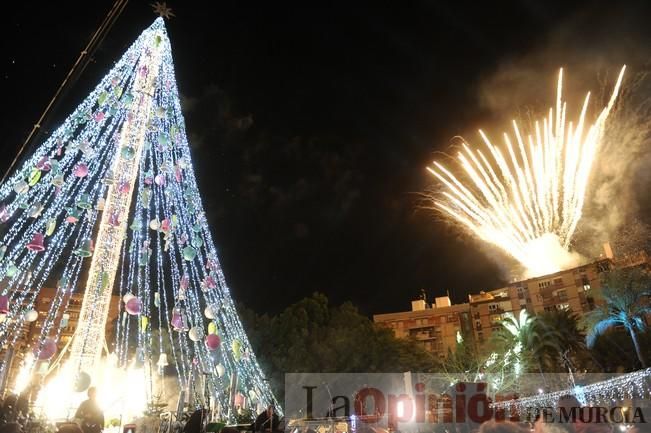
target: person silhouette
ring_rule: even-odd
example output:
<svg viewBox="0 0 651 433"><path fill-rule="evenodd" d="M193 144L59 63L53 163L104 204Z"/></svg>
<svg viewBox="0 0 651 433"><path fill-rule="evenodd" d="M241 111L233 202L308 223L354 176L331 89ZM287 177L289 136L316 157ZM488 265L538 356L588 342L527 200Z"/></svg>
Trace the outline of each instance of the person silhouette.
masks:
<svg viewBox="0 0 651 433"><path fill-rule="evenodd" d="M91 386L87 391L88 399L81 403L74 417L79 420L81 429L85 433L101 433L104 427L104 415L97 402L97 389Z"/></svg>

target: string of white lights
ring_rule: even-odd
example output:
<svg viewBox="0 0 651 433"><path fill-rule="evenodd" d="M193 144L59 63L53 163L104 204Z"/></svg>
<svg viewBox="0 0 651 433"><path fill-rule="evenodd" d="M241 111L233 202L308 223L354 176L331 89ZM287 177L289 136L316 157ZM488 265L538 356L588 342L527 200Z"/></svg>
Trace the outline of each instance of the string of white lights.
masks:
<svg viewBox="0 0 651 433"><path fill-rule="evenodd" d="M618 375L608 379L585 385L579 385L573 388L569 388L552 392L513 399L493 402L491 406L495 409L503 409L510 408L519 411L530 409L556 407L560 399L567 396L574 396L583 401L588 406L596 406L600 404L610 405L614 403L634 399L645 399L651 397L651 368L630 373Z"/></svg>
<svg viewBox="0 0 651 433"><path fill-rule="evenodd" d="M35 358L46 363L53 355L49 353L61 336L62 313L68 310L72 293L84 291L84 299L69 362L75 375L103 364L96 362L104 346L104 333L112 292L120 294L114 349L117 367L127 369L131 365L142 366L146 381L141 398L150 402L155 393L154 375L164 373L170 355L181 387L198 393L189 398L201 401L199 385L204 379L211 398L221 417L235 421L232 396L240 393L249 408L274 403L281 411L257 362L230 295L210 231L194 173L169 42L162 19L147 28L84 101L0 188L0 220L8 225L0 246L0 276L9 281L0 294L8 297L9 308L0 327L0 345L6 347L19 337L27 310L32 309L42 287L60 280L36 340ZM77 284L87 269L86 285Z"/></svg>

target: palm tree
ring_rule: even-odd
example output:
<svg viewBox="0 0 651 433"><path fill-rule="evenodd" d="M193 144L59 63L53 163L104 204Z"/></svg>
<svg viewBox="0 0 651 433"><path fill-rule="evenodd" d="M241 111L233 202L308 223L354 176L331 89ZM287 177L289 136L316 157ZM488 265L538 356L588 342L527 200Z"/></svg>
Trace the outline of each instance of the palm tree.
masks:
<svg viewBox="0 0 651 433"><path fill-rule="evenodd" d="M549 353L558 353L559 349L558 344L559 338L558 333L554 328L546 329L540 326L540 319L536 316L530 316L525 308L519 312L517 319L514 314L509 314L500 321L501 327L493 335L493 343L499 348L502 353L507 353L511 352L515 357L522 369L526 369L528 364L534 364L541 373L543 372L543 366Z"/></svg>
<svg viewBox="0 0 651 433"><path fill-rule="evenodd" d="M651 308L648 297L651 292L651 276L639 268L613 270L603 277L601 291L605 304L585 315L588 326L587 343L589 347L593 347L598 337L611 328L621 326L627 331L633 343L639 361L643 368L648 367L639 342L639 333L645 331L647 326L646 315L651 313Z"/></svg>
<svg viewBox="0 0 651 433"><path fill-rule="evenodd" d="M541 354L548 367L553 368L568 360L567 355L578 355L586 352L585 339L585 333L580 329L579 322L579 316L570 310L554 310L544 312L538 315L536 319L535 325L538 330L538 334L547 341Z"/></svg>

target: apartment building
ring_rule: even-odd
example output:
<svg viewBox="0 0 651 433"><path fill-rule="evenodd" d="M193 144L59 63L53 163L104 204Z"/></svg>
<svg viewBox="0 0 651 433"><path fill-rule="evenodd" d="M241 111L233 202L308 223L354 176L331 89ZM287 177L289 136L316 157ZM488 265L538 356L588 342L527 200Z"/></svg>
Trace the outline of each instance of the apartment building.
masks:
<svg viewBox="0 0 651 433"><path fill-rule="evenodd" d="M33 349L41 332L57 293L58 288L44 287L39 292L34 302L34 308L38 313L38 319L30 323L25 322L17 340L13 347L8 349L10 353L2 358L7 360L8 364L6 380L2 380L11 390L26 354ZM67 303L67 307L58 312L57 316L54 320L54 326L59 328L59 337L57 343L59 353L66 349L74 334L78 324L84 292L73 292L64 299L63 304ZM110 342L114 337L114 322L119 316L120 297L113 294L109 310L109 314L106 329L106 339ZM55 331L51 329L50 334Z"/></svg>
<svg viewBox="0 0 651 433"><path fill-rule="evenodd" d="M621 258L614 258L606 245L606 257L587 264L555 273L510 283L505 287L469 295L467 303L451 304L449 297L437 298L431 305L427 303L424 296L412 303L412 311L373 315L375 323L391 328L398 338L413 338L439 357L443 357L456 347L456 331L471 332L478 344L487 341L493 332L500 327L500 322L508 315L518 316L522 309L533 315L555 310L568 310L580 316L594 309L601 301L601 275L613 268L623 268L637 266L646 266L651 262L649 256L643 252Z"/></svg>
<svg viewBox="0 0 651 433"><path fill-rule="evenodd" d="M499 289L469 295L469 304L473 327L473 332L477 342L481 343L490 337L493 331L501 326L499 322L507 315L511 314L517 316L521 310L525 309L530 314L539 314L546 311L561 310L567 310L582 315L594 309L600 301L601 274L609 270L614 263L609 259L603 259L585 265L551 274L512 283L505 287Z"/></svg>
<svg viewBox="0 0 651 433"><path fill-rule="evenodd" d="M412 311L373 315L373 321L381 325L390 328L398 338L412 338L420 344L427 350L442 358L446 356L449 350L454 350L457 340L457 334L466 332L470 330L469 312L467 304L453 305L448 296L435 298L435 302L428 304L424 296L412 302Z"/></svg>

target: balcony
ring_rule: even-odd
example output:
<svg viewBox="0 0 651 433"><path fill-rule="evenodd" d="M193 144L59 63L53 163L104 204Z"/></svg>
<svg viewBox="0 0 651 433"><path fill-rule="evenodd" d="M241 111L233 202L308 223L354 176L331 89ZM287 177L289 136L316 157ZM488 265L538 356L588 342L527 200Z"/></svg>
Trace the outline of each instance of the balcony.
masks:
<svg viewBox="0 0 651 433"><path fill-rule="evenodd" d="M423 333L418 333L411 336L420 341L425 340L437 339L435 334L422 332Z"/></svg>
<svg viewBox="0 0 651 433"><path fill-rule="evenodd" d="M565 303L569 302L569 297L565 294L563 295L557 295L543 296L542 299L543 306L553 305L561 303Z"/></svg>
<svg viewBox="0 0 651 433"><path fill-rule="evenodd" d="M425 328L409 329L409 336L416 339L420 341L433 339L440 338L441 334L441 330L437 328L429 327L430 328Z"/></svg>

